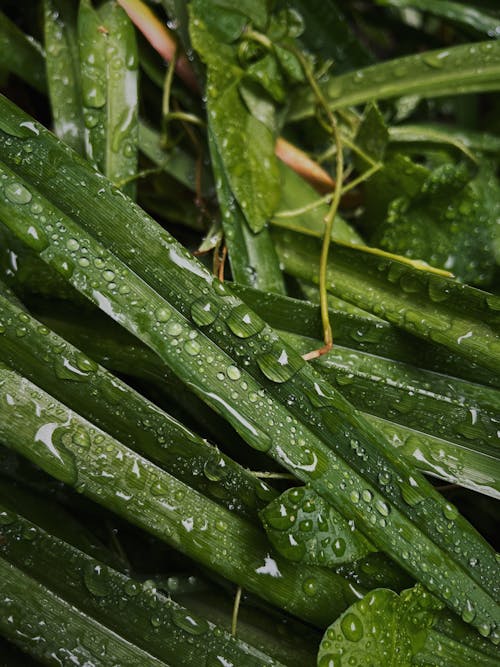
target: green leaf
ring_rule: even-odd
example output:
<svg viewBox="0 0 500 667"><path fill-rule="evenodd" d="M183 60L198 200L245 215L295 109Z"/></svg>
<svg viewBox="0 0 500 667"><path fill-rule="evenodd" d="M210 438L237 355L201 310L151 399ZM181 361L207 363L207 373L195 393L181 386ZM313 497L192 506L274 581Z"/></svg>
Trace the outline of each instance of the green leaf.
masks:
<svg viewBox="0 0 500 667"><path fill-rule="evenodd" d="M495 633L498 620L496 584L498 565L493 550L425 480L396 455L384 436L363 418L342 396L255 314L241 311L241 301L144 213L45 130L35 122L31 152L22 162L15 158L26 153L22 139L0 132L2 172L6 177L0 204L0 218L16 233L26 237L44 260L51 264L64 247L64 258L76 260L69 282L152 348L198 396L224 416L252 448L265 452L313 488L345 516L355 519L363 533L413 575L443 597L452 608L462 612L469 600L476 610L473 623ZM389 261L365 249L348 249L349 266L355 256L363 261L363 295L366 291L367 270L388 283ZM0 98L4 126L16 131L29 118L7 100ZM483 363L494 366L494 339L480 342ZM210 324L197 316L209 298L214 305L215 318ZM487 309L483 293L474 308L493 320L492 299ZM427 274L404 263L395 264L413 279L413 270L427 279ZM199 354L193 356L185 346L195 336L200 344ZM31 213L33 205L41 204L46 219L42 223ZM380 486L379 475L383 471L390 473L393 484ZM477 348L468 337L456 345L465 351ZM388 517L382 517L377 509L379 499L389 505ZM48 220L58 225L58 234L46 235ZM456 302L453 282L449 281L448 305ZM64 164L64 173L52 166L56 157ZM363 490L371 492L372 503L364 503ZM284 424L269 435L270 422ZM76 240L85 253L74 250L70 239ZM464 545L459 553L452 547L458 539ZM448 600L444 590L452 586L455 594ZM82 253L92 259L87 264L78 261ZM483 325L473 324L480 339ZM432 311L445 316L442 304ZM26 219L34 231L27 235ZM478 559L471 567L469 553ZM350 440L359 442L355 451ZM45 159L50 149L53 160ZM487 341L489 355L483 351ZM460 294L467 291L459 284Z"/></svg>
<svg viewBox="0 0 500 667"><path fill-rule="evenodd" d="M385 667L410 667L414 665L433 665L437 667L466 667L472 664L493 667L497 662L498 652L486 642L478 642L473 646L469 646L461 635L449 636L434 629L445 605L419 586L398 595L392 591L384 589L374 590L343 613L326 631L318 655L318 667L340 667L348 664L354 667L373 667L381 665Z"/></svg>
<svg viewBox="0 0 500 667"><path fill-rule="evenodd" d="M96 11L89 0L82 0L79 7L78 26L81 66L81 74L87 153L89 159L118 186L122 185L129 195L135 194L135 183L126 183L137 172L138 128L138 111L137 88L138 59L134 28L127 15L115 2L109 0Z"/></svg>
<svg viewBox="0 0 500 667"><path fill-rule="evenodd" d="M278 103L283 103L286 97L286 92L281 74L275 57L267 53L264 57L250 64L245 71L245 77L258 84Z"/></svg>
<svg viewBox="0 0 500 667"><path fill-rule="evenodd" d="M278 162L282 182L280 202L271 221L272 225L322 238L324 231L324 220L329 208L327 203L318 202L318 192L289 167L282 162ZM353 227L338 215L336 215L332 229L332 239L337 241L355 244L363 244L363 240ZM307 208L315 204L314 208Z"/></svg>
<svg viewBox="0 0 500 667"><path fill-rule="evenodd" d="M55 134L79 153L83 155L85 151L84 142L85 127L83 117L81 84L80 77L80 62L78 48L78 37L76 33L77 9L74 2L66 0L44 0L44 31L45 39L47 79L49 96Z"/></svg>
<svg viewBox="0 0 500 667"><path fill-rule="evenodd" d="M443 96L500 90L500 42L485 41L426 52L393 60L329 79L323 89L325 95L331 109L343 108L376 100L413 95L429 98ZM314 115L315 106L312 94L308 91L298 95L292 106L289 116L289 120L297 120Z"/></svg>
<svg viewBox="0 0 500 667"><path fill-rule="evenodd" d="M396 127L391 127L389 131L391 141L416 141L425 139L426 135L430 138L434 132L441 137L443 142L458 142L460 146L464 146L470 150L483 153L500 153L500 139L497 135L485 132L435 123L418 123Z"/></svg>
<svg viewBox="0 0 500 667"><path fill-rule="evenodd" d="M325 567L334 567L342 563L358 560L375 549L361 533L342 516L330 506L313 490L313 489L306 487L294 487L284 492L261 511L260 515L268 537L277 551L289 560Z"/></svg>
<svg viewBox="0 0 500 667"><path fill-rule="evenodd" d="M207 65L207 116L213 139L223 164L230 186L251 230L256 234L263 228L276 208L280 194L280 185L277 159L274 154L275 135L268 127L249 112L240 94L239 86L244 73L237 63L234 48L218 42L198 17L199 1L190 4L192 17L190 27L193 46Z"/></svg>
<svg viewBox="0 0 500 667"><path fill-rule="evenodd" d="M328 291L388 321L407 332L444 347L448 350L494 373L500 372L500 340L498 314L500 307L499 297L421 268L417 268L397 259L381 255L376 249L359 247L346 247L332 244L328 274ZM278 254L284 265L285 271L293 276L317 283L320 246L318 239L273 227L272 232ZM370 285L370 290L365 289L368 281Z"/></svg>
<svg viewBox="0 0 500 667"><path fill-rule="evenodd" d="M431 0L377 0L378 5L388 6L400 9L410 8L431 14L438 17L452 21L467 28L471 28L475 31L491 37L500 37L500 31L497 17L490 15L485 11L480 8L457 2L446 0L441 0L438 2Z"/></svg>
<svg viewBox="0 0 500 667"><path fill-rule="evenodd" d="M378 246L390 252L415 259L421 259L433 266L449 270L459 279L470 284L485 285L490 283L495 262L492 251L492 234L490 222L491 211L483 205L483 199L478 196L469 181L468 169L462 164L446 163L429 172L419 191L414 197L400 196L390 203L386 219L379 227L375 235Z"/></svg>
<svg viewBox="0 0 500 667"><path fill-rule="evenodd" d="M248 226L242 212L231 191L212 132L209 129L209 142L212 163L226 244L229 252L229 257L233 279L241 284L281 294L285 292L282 274L274 246L271 240L269 232L265 227L255 234Z"/></svg>
<svg viewBox="0 0 500 667"><path fill-rule="evenodd" d="M370 104L367 109L362 119L356 134L356 144L375 161L383 161L385 154L389 138L389 132L381 112L376 104Z"/></svg>
<svg viewBox="0 0 500 667"><path fill-rule="evenodd" d="M390 143L407 147L412 144L416 144L414 150L420 152L428 146L455 150L459 154L466 155L472 162L476 163L478 158L469 150L469 146L477 150L483 150L494 151L496 137L490 135L488 139L484 135L482 143L477 142L472 146L473 141L471 136L468 141L466 136L461 136L459 132L454 132L449 128L441 128L436 125L408 125L392 127L388 130ZM500 141L497 147L500 150Z"/></svg>
<svg viewBox="0 0 500 667"><path fill-rule="evenodd" d="M207 655L207 659L223 659L229 663L254 666L277 664L269 656L240 640L232 637L227 631L162 594L153 580L142 582L118 571L93 555L89 555L69 541L63 539L27 514L15 499L5 503L0 501L1 533L3 540L0 550L1 559L31 578L42 599L46 596L48 608L39 611L41 629L31 623L32 632L39 631L51 622L50 601L58 602L62 608L66 607L68 628L66 634L51 638L47 629L42 640L35 641L32 634L17 634L15 641L29 653L40 656L40 645L44 647L44 653L48 655L51 650L62 656L71 650L85 617L98 626L97 636L104 639L106 635L114 636L117 644L129 650L136 665L160 664L164 665L181 664L192 667L199 665L200 655ZM31 604L31 588L15 594L14 605ZM93 664L109 665L110 654L106 651L104 659L97 651L92 657ZM9 602L2 598L2 615L8 611Z"/></svg>
<svg viewBox="0 0 500 667"><path fill-rule="evenodd" d="M42 92L46 89L46 74L43 59L43 49L33 38L23 33L16 24L11 21L4 13L0 11L0 66L8 72L12 72L20 77L36 90Z"/></svg>

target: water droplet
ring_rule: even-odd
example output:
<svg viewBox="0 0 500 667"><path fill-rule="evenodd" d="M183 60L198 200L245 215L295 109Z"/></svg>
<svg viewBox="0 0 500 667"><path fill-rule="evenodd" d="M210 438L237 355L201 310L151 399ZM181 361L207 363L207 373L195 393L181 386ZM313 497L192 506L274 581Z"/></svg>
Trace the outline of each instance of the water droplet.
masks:
<svg viewBox="0 0 500 667"><path fill-rule="evenodd" d="M327 653L320 658L318 662L318 667L341 667L341 656L338 654Z"/></svg>
<svg viewBox="0 0 500 667"><path fill-rule="evenodd" d="M9 511L5 510L0 510L0 525L4 526L9 525L15 522L16 520L16 515L13 513Z"/></svg>
<svg viewBox="0 0 500 667"><path fill-rule="evenodd" d="M83 428L78 427L73 431L72 436L72 442L77 446L87 449L89 448L91 443L90 441L90 437L87 431Z"/></svg>
<svg viewBox="0 0 500 667"><path fill-rule="evenodd" d="M227 375L230 379L235 381L241 378L241 373L239 369L235 366L233 365L229 365L226 371Z"/></svg>
<svg viewBox="0 0 500 667"><path fill-rule="evenodd" d="M378 479L380 484L384 486L390 483L391 477L389 473L385 471L380 473L379 472Z"/></svg>
<svg viewBox="0 0 500 667"><path fill-rule="evenodd" d="M23 205L29 203L32 199L32 194L25 186L17 182L13 182L6 185L4 189L6 197L10 201L15 204L19 204Z"/></svg>
<svg viewBox="0 0 500 667"><path fill-rule="evenodd" d="M155 312L155 316L158 322L165 322L169 320L172 314L170 309L165 307L159 307Z"/></svg>
<svg viewBox="0 0 500 667"><path fill-rule="evenodd" d="M115 275L114 271L110 270L105 270L102 275L105 281L110 282L114 280L115 276Z"/></svg>
<svg viewBox="0 0 500 667"><path fill-rule="evenodd" d="M209 625L206 620L195 616L181 609L172 609L172 620L176 626L192 635L200 635L206 633L209 629Z"/></svg>
<svg viewBox="0 0 500 667"><path fill-rule="evenodd" d="M346 548L346 543L344 539L342 538L336 538L332 544L332 550L335 555L336 556L340 558L345 552Z"/></svg>
<svg viewBox="0 0 500 667"><path fill-rule="evenodd" d="M50 469L51 475L64 482L71 485L75 484L77 479L77 471L74 457L71 451L68 451L62 442L67 434L71 442L71 431L64 427L61 427L59 423L53 422L51 423L46 423L39 427L34 438L33 453L36 454L42 450L41 455Z"/></svg>
<svg viewBox="0 0 500 667"><path fill-rule="evenodd" d="M71 251L77 251L80 247L79 241L73 238L69 238L66 244L67 249Z"/></svg>
<svg viewBox="0 0 500 667"><path fill-rule="evenodd" d="M356 615L352 613L347 613L342 619L340 625L342 631L344 635L349 641L356 642L362 639L364 634L363 625L361 619Z"/></svg>
<svg viewBox="0 0 500 667"><path fill-rule="evenodd" d="M245 305L241 304L233 309L229 316L227 317L226 322L233 333L240 338L248 338L260 332L264 327L264 322Z"/></svg>
<svg viewBox="0 0 500 667"><path fill-rule="evenodd" d="M219 311L219 306L215 300L208 298L201 298L194 302L191 307L191 316L194 322L199 326L207 326L213 323L217 318Z"/></svg>
<svg viewBox="0 0 500 667"><path fill-rule="evenodd" d="M59 379L80 382L88 380L89 371L81 370L77 362L75 363L71 360L63 356L59 356L54 363L54 370L55 374Z"/></svg>
<svg viewBox="0 0 500 667"><path fill-rule="evenodd" d="M184 349L189 355L194 356L198 355L201 351L201 347L197 340L193 339L188 339L184 345Z"/></svg>
<svg viewBox="0 0 500 667"><path fill-rule="evenodd" d="M413 507L425 499L425 495L419 488L418 483L413 477L409 477L408 484L402 484L400 487L402 496L404 501L409 505Z"/></svg>
<svg viewBox="0 0 500 667"><path fill-rule="evenodd" d="M172 321L167 325L166 330L169 335L173 336L177 336L181 334L183 330L183 329L182 325L178 322L176 321Z"/></svg>
<svg viewBox="0 0 500 667"><path fill-rule="evenodd" d="M98 564L93 562L89 563L86 563L83 570L83 577L85 585L91 594L98 597L102 597L108 595L108 585L105 568Z"/></svg>
<svg viewBox="0 0 500 667"><path fill-rule="evenodd" d="M454 506L449 503L444 504L443 512L444 516L449 520L454 520L457 518L458 514L458 510Z"/></svg>
<svg viewBox="0 0 500 667"><path fill-rule="evenodd" d="M487 623L481 623L477 628L480 634L484 637L488 637L491 631L491 626Z"/></svg>
<svg viewBox="0 0 500 667"><path fill-rule="evenodd" d="M389 507L386 502L381 499L377 499L375 502L375 507L376 509L382 516L387 517L389 514Z"/></svg>
<svg viewBox="0 0 500 667"><path fill-rule="evenodd" d="M95 372L98 368L98 364L94 361L79 351L75 356L76 365L82 372L87 373Z"/></svg>
<svg viewBox="0 0 500 667"><path fill-rule="evenodd" d="M257 362L264 375L270 380L277 383L281 383L290 379L305 363L303 359L295 353L278 344L275 344L272 352L260 354L257 358Z"/></svg>
<svg viewBox="0 0 500 667"><path fill-rule="evenodd" d="M153 627L158 628L162 624L162 620L161 616L157 615L153 615L150 619L150 621Z"/></svg>
<svg viewBox="0 0 500 667"><path fill-rule="evenodd" d="M473 605L470 601L471 600L467 600L466 603L465 607L462 612L462 620L467 623L471 623L474 620L475 616L475 609Z"/></svg>
<svg viewBox="0 0 500 667"><path fill-rule="evenodd" d="M359 492L355 490L354 490L350 492L350 500L354 503L355 503L359 502L360 496Z"/></svg>
<svg viewBox="0 0 500 667"><path fill-rule="evenodd" d="M317 582L315 578L310 577L306 579L305 579L302 585L302 589L305 594L309 596L313 596L316 594L317 590Z"/></svg>
<svg viewBox="0 0 500 667"><path fill-rule="evenodd" d="M214 482L219 481L225 477L227 473L226 468L225 462L221 455L216 458L210 458L205 462L203 471L207 479Z"/></svg>
<svg viewBox="0 0 500 667"><path fill-rule="evenodd" d="M423 61L429 66L436 69L441 69L446 64L446 60L450 53L449 51L441 51L437 52L430 53L423 57Z"/></svg>

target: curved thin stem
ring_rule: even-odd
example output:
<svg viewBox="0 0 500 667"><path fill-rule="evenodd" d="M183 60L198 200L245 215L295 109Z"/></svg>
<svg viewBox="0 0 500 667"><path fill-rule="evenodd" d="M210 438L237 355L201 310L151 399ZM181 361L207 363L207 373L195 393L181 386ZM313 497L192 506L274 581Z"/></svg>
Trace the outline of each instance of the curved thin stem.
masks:
<svg viewBox="0 0 500 667"><path fill-rule="evenodd" d="M238 586L236 591L232 614L231 631L232 636L236 637L238 616L241 599L242 591L242 587Z"/></svg>

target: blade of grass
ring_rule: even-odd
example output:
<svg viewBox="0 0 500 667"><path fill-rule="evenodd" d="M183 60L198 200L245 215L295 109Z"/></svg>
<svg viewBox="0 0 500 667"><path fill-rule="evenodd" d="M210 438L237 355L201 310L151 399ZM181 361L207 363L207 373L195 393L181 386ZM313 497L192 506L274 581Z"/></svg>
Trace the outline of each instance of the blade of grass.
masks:
<svg viewBox="0 0 500 667"><path fill-rule="evenodd" d="M250 520L257 521L256 512L274 497L275 493L269 486L235 463L229 458L105 370L84 354L3 297L0 282L0 320L6 323L0 351L0 359L61 401L78 406L79 413L128 446L155 462L177 478L224 506ZM161 362L154 356L148 360L151 367L158 367ZM19 337L18 323L21 323L23 336Z"/></svg>
<svg viewBox="0 0 500 667"><path fill-rule="evenodd" d="M78 48L78 37L76 33L77 7L71 0L44 0L44 38L46 54L45 62L49 97L53 121L53 128L56 135L80 154L84 154L84 142L85 128L83 119L82 96L80 77L80 64Z"/></svg>
<svg viewBox="0 0 500 667"><path fill-rule="evenodd" d="M232 192L215 142L210 131L209 140L212 166L217 187L217 192L226 244L229 252L229 257L233 279L240 283L261 289L283 294L285 290L282 274L274 247L269 234L269 230L265 227L255 234L249 227L239 205Z"/></svg>
<svg viewBox="0 0 500 667"><path fill-rule="evenodd" d="M127 181L137 173L138 126L137 121L137 82L138 60L134 29L125 12L113 2L106 2L99 10L95 10L89 0L82 0L79 7L78 26L85 125L87 129L87 157L118 186L123 186L128 194L135 194L135 183Z"/></svg>
<svg viewBox="0 0 500 667"><path fill-rule="evenodd" d="M46 76L43 58L43 49L36 41L23 33L4 13L0 11L0 66L24 80L37 91L44 92L46 85Z"/></svg>
<svg viewBox="0 0 500 667"><path fill-rule="evenodd" d="M131 197L135 196L136 186L135 182L127 182L136 175L138 154L138 57L135 30L126 13L113 0L109 1L99 8L100 19L108 32L105 36L106 40L107 93L106 100L106 128L105 175Z"/></svg>
<svg viewBox="0 0 500 667"><path fill-rule="evenodd" d="M495 373L500 372L500 337L498 333L498 311L500 307L500 298L494 295L422 269L415 268L408 264L382 256L370 249L350 247L334 244L331 251L328 282L329 291L415 335L443 346L452 352ZM303 279L318 283L317 261L319 248L317 239L273 227L273 235L277 250L286 272ZM371 290L365 289L368 280Z"/></svg>
<svg viewBox="0 0 500 667"><path fill-rule="evenodd" d="M415 429L432 432L436 435L465 445L471 442L479 448L483 447L492 454L500 443L498 431L498 407L500 403L500 391L421 369L411 365L356 351L337 345L318 365L333 384L338 384L343 393L356 407ZM308 350L317 340L280 332L283 337L300 352Z"/></svg>
<svg viewBox="0 0 500 667"><path fill-rule="evenodd" d="M0 533L5 541L0 550L2 558L31 578L53 595L73 606L74 616L85 615L101 626L105 631L114 633L123 642L143 651L145 656L138 655L137 660L147 660L149 655L165 664L198 667L200 655L219 656L231 664L258 665L276 664L270 657L237 639L211 622L194 614L157 590L115 570L54 535L29 518L14 503L0 504L0 512L9 517L9 523L1 527ZM24 648L29 648L29 643L25 639ZM67 646L66 642L56 648ZM109 664L107 655L104 664Z"/></svg>
<svg viewBox="0 0 500 667"><path fill-rule="evenodd" d="M301 568L275 555L259 529L203 496L93 425L23 377L1 363L0 374L3 395L8 399L0 403L1 416L0 441L34 462L51 475L74 487L86 496L163 540L221 575L305 620L322 626L343 610L354 598L356 589L339 575L316 568ZM312 579L317 587L309 592L307 582Z"/></svg>
<svg viewBox="0 0 500 667"><path fill-rule="evenodd" d="M474 131L467 128L457 128L442 124L436 123L426 123L424 124L412 124L389 128L389 137L390 141L398 142L400 135L410 135L421 136L428 131L434 131L446 137L466 146L469 150L488 153L500 153L500 138L496 135L485 132Z"/></svg>
<svg viewBox="0 0 500 667"><path fill-rule="evenodd" d="M398 9L410 8L430 14L457 23L489 37L500 37L500 29L497 17L489 15L482 9L447 0L441 0L437 2L430 0L377 0L377 4L392 7Z"/></svg>
<svg viewBox="0 0 500 667"><path fill-rule="evenodd" d="M174 146L167 151L163 150L160 145L160 134L143 121L139 121L139 144L141 152L149 158L152 162L160 167L166 172L194 192L196 188L196 168L195 159L178 146ZM210 197L213 187L210 171L204 167L201 180L202 190L202 194Z"/></svg>
<svg viewBox="0 0 500 667"><path fill-rule="evenodd" d="M336 344L389 359L414 364L416 359L420 368L461 378L473 382L500 388L497 375L458 355L450 352L439 345L415 337L384 320L354 306L355 312L350 311L351 304L337 299L335 307L330 307L330 315ZM318 304L260 291L232 283L232 289L272 327L303 336L320 339L322 334L320 314Z"/></svg>
<svg viewBox="0 0 500 667"><path fill-rule="evenodd" d="M461 45L422 53L392 60L339 76L330 78L322 88L329 105L332 110L365 103L370 101L412 95L417 95L428 98L477 92L497 91L500 87L500 42L487 41L478 43ZM289 115L289 120L295 121L312 116L316 113L313 94L309 91L298 95L292 104Z"/></svg>
<svg viewBox="0 0 500 667"><path fill-rule="evenodd" d="M74 265L69 282L150 346L202 399L221 413L254 449L263 450L312 487L343 514L353 518L370 539L461 614L469 603L476 611L472 624L495 639L499 612L496 589L498 565L493 550L434 488L395 454L384 436L358 414L348 402L293 350L219 282L144 213L37 123L30 139L33 150L20 164L15 156L24 155L23 140L14 136L26 115L0 97L4 132L0 133L0 143L7 193L15 193L15 202L3 195L0 208L0 219L34 246L45 261L52 264L62 252ZM25 203L40 204L46 217L43 225L29 213ZM64 163L63 174L44 159L48 149ZM195 337L200 344L200 355L190 355L184 345ZM47 237L44 226L48 220L58 221L58 234ZM380 483L380 472L389 472L391 484ZM463 546L459 554L451 545L460 540ZM26 234L26 218L36 234ZM270 422L280 425L268 436ZM429 558L436 565L429 573ZM78 261L85 255L88 263Z"/></svg>
<svg viewBox="0 0 500 667"><path fill-rule="evenodd" d="M449 147L455 149L476 163L477 159L467 146L467 144L455 135L444 129L430 126L405 125L403 126L393 127L389 128L389 142L397 144L404 144L406 145L415 143L421 149L422 145L426 145L442 147Z"/></svg>
<svg viewBox="0 0 500 667"><path fill-rule="evenodd" d="M155 658L149 653L132 644L84 613L78 610L60 596L53 593L21 570L0 557L0 633L10 641L27 651L34 657L48 664L63 664L67 660L97 665L118 664L124 667L135 667L139 664L151 667L165 667L166 663ZM105 659L102 660L103 644L105 648ZM29 606L25 603L29 592Z"/></svg>

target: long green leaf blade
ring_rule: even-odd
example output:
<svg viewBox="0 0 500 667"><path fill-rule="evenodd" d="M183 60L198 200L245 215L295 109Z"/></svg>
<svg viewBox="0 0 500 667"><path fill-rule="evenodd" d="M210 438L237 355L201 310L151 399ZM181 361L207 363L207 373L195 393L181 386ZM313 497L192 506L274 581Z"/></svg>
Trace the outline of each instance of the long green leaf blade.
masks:
<svg viewBox="0 0 500 667"><path fill-rule="evenodd" d="M257 232L253 232L248 225L238 204L231 190L217 146L210 132L209 134L212 165L217 186L217 193L221 214L222 226L229 255L233 279L241 284L281 294L285 293L282 273L280 269L277 256L269 232L266 227Z"/></svg>
<svg viewBox="0 0 500 667"><path fill-rule="evenodd" d="M0 65L9 72L12 72L24 80L36 90L43 92L46 86L46 76L43 58L43 50L36 41L27 37L4 13L0 11Z"/></svg>
<svg viewBox="0 0 500 667"><path fill-rule="evenodd" d="M338 299L336 305L329 309L335 343L344 347L407 363L414 364L417 358L419 367L432 371L462 378L473 382L500 387L497 375L464 359L461 355L453 354L439 345L415 337L384 320L365 311L352 312L340 305ZM232 289L271 326L291 333L312 338L321 339L323 333L319 306L314 303L255 290L241 285L233 284Z"/></svg>
<svg viewBox="0 0 500 667"><path fill-rule="evenodd" d="M365 250L334 245L329 262L328 289L333 293L385 319L410 333L443 346L452 352L495 373L500 372L500 342L498 312L500 308L500 298L450 279ZM277 250L287 272L297 277L318 283L319 244L316 239L286 231L273 229ZM369 278L371 291L366 291L366 282Z"/></svg>
<svg viewBox="0 0 500 667"><path fill-rule="evenodd" d="M274 554L261 530L206 498L96 427L20 375L1 364L0 440L8 446L33 461L52 476L74 487L88 497L177 548L184 553L267 600L310 622L321 625L333 618L353 600L353 586L340 575L317 568L301 568ZM308 588L309 579L314 581L314 591Z"/></svg>
<svg viewBox="0 0 500 667"><path fill-rule="evenodd" d="M0 320L5 323L0 351L0 359L58 399L70 405L78 405L79 413L128 446L152 460L173 475L232 511L256 522L256 511L276 495L271 488L184 426L136 392L123 382L100 367L91 359L13 304L2 295L4 289L0 282ZM18 323L22 323L23 336L19 336ZM153 358L150 365L158 367L158 360Z"/></svg>
<svg viewBox="0 0 500 667"><path fill-rule="evenodd" d="M393 60L329 79L323 90L331 110L378 100L409 95L417 95L428 98L477 92L495 91L500 89L500 42L487 41L436 50ZM295 121L314 115L315 106L312 94L308 92L297 97L290 110L289 119Z"/></svg>
<svg viewBox="0 0 500 667"><path fill-rule="evenodd" d="M165 667L166 663L156 659L150 654L120 637L112 631L66 602L62 597L50 591L20 569L0 557L0 632L12 642L24 648L29 648L31 655L50 665L59 665L68 660L97 665L104 667L112 662L127 667L135 667L139 664L150 667ZM106 658L102 659L102 644L106 646ZM26 604L27 591L29 591L29 608ZM67 622L71 618L71 628Z"/></svg>
<svg viewBox="0 0 500 667"><path fill-rule="evenodd" d="M116 637L138 654L136 664L144 665L150 656L164 664L198 667L201 654L214 659L218 656L232 664L255 666L276 664L272 659L239 640L232 637L226 631L178 604L155 589L113 569L52 534L25 515L15 501L7 504L0 503L0 514L4 519L0 534L4 539L0 552L2 558L47 589L47 598L53 597L74 606L69 609L69 618L73 627L69 637L76 636L78 619L85 615L102 628L101 633L114 633ZM19 637L18 642L29 651L31 643ZM66 640L58 646L53 644L58 651L69 645ZM26 603L26 593L15 601ZM109 656L105 656L103 664L108 664Z"/></svg>
<svg viewBox="0 0 500 667"><path fill-rule="evenodd" d="M249 310L180 246L141 211L37 124L31 157L18 164L16 157L24 144L14 134L27 117L6 100L0 101L8 134L0 134L4 174L15 193L28 191L32 200L41 204L46 215L62 224L56 236L48 238L40 224L29 215L30 224L36 224L37 239L29 238L44 260L52 264L71 237L98 266L79 263L77 250L63 253L76 261L69 282L159 353L167 364L204 400L227 418L252 447L266 452L307 483L343 514L355 519L365 535L461 613L469 602L475 609L473 623L485 633L495 636L499 613L496 593L498 564L493 550L425 480L395 456L386 440L351 407L339 393ZM0 217L15 233L26 236L26 216L29 210L3 196ZM200 341L204 358L187 355L183 345L194 336ZM49 148L65 165L64 173L55 172L43 157ZM199 308L207 305L215 319L199 318ZM250 399L235 404L236 387ZM380 483L379 473L388 471L391 481L388 485ZM268 435L269 420L284 426ZM463 545L459 553L452 546L458 539ZM190 286L186 292L179 293L179 283ZM159 312L168 309L166 320ZM429 560L436 564L430 573Z"/></svg>
<svg viewBox="0 0 500 667"><path fill-rule="evenodd" d="M80 75L80 64L78 48L78 37L76 33L76 24L77 14L75 4L67 0L44 0L44 34L46 54L45 62L47 73L48 90L55 134L80 154L84 155L84 140L85 128L83 119L82 98Z"/></svg>
<svg viewBox="0 0 500 667"><path fill-rule="evenodd" d="M446 19L472 29L489 37L500 37L500 27L497 17L490 15L485 11L481 9L461 3L447 0L440 0L436 2L432 0L377 0L379 5L388 6L398 9L410 8L431 14L438 17Z"/></svg>

